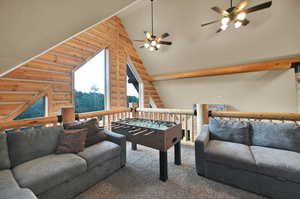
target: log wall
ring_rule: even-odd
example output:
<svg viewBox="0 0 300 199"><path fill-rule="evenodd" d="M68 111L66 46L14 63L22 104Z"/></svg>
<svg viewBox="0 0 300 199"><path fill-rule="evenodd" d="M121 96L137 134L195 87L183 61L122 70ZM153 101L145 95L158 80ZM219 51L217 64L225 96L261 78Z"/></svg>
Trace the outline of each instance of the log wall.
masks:
<svg viewBox="0 0 300 199"><path fill-rule="evenodd" d="M127 106L126 75L127 75L126 66L128 58L132 61L133 65L144 83L144 101L145 107L149 107L149 99L152 98L158 107L164 107L155 88L151 82L151 78L147 72L124 27L118 17L112 17L104 22L93 27L58 46L44 54L38 57L5 75L0 78L0 120L12 120L30 106L42 96L48 96L48 110L49 116L53 116L57 114L61 108L74 105L73 91L74 83L73 72L105 48L109 49L110 93L110 105L111 109L122 108Z"/></svg>

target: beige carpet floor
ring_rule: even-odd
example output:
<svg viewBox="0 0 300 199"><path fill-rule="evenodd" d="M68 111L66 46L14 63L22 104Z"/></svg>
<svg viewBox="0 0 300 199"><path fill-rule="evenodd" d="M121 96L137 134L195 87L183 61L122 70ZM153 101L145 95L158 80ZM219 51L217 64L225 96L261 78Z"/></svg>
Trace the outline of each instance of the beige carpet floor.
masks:
<svg viewBox="0 0 300 199"><path fill-rule="evenodd" d="M263 199L263 197L220 183L201 177L196 174L194 158L194 147L182 146L182 165L178 166L174 165L174 151L172 147L168 152L169 170L169 179L166 183L159 180L159 152L150 148L139 146L137 151L132 151L130 143L127 146L127 164L126 166L80 195L75 199Z"/></svg>

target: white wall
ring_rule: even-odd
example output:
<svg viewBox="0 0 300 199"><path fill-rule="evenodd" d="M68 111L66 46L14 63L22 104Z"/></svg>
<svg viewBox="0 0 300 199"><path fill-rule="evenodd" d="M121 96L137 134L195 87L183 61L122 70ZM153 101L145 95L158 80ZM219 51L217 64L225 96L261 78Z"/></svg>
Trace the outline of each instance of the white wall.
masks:
<svg viewBox="0 0 300 199"><path fill-rule="evenodd" d="M141 43L135 42L138 52L142 59L150 74L160 74L176 72L183 72L206 68L210 68L243 64L276 59L300 55L300 0L272 0L273 4L271 8L249 14L247 17L250 21L249 25L236 30L232 24L228 30L219 34L215 33L220 28L220 23L202 28L200 24L221 18L221 16L211 10L211 7L218 6L225 9L229 7L230 0L160 0L155 2L155 17L154 24L156 33L160 34L168 31L171 35L169 39L173 41L173 46L163 47L158 53L138 48ZM126 29L131 39L141 39L145 38L143 30L150 30L150 1L141 1L130 8L119 14ZM267 1L265 0L250 0L248 8ZM235 5L240 0L234 0Z"/></svg>
<svg viewBox="0 0 300 199"><path fill-rule="evenodd" d="M136 0L0 0L0 74L32 57L37 55L91 26L113 15L121 9L127 6Z"/></svg>
<svg viewBox="0 0 300 199"><path fill-rule="evenodd" d="M283 71L269 71L219 76L176 80L160 81L155 83L164 104L169 108L192 108L192 105L197 103L204 104L228 104L235 110L241 111L292 112L297 112L296 93L296 86L295 75L293 69Z"/></svg>

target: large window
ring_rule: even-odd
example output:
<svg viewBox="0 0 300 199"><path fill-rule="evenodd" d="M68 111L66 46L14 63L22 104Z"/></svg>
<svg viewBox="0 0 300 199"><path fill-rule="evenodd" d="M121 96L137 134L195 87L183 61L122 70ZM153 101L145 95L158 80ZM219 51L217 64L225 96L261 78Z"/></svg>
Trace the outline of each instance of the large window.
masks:
<svg viewBox="0 0 300 199"><path fill-rule="evenodd" d="M43 97L38 100L32 105L28 108L22 113L13 120L17 120L33 118L44 117L46 116L47 109L46 104L46 97Z"/></svg>
<svg viewBox="0 0 300 199"><path fill-rule="evenodd" d="M139 103L139 83L134 73L129 65L127 65L127 103L128 107L130 107L132 103Z"/></svg>
<svg viewBox="0 0 300 199"><path fill-rule="evenodd" d="M100 111L105 109L105 84L106 62L107 50L103 50L98 54L90 60L75 72L75 98L76 108L75 112L78 113Z"/></svg>

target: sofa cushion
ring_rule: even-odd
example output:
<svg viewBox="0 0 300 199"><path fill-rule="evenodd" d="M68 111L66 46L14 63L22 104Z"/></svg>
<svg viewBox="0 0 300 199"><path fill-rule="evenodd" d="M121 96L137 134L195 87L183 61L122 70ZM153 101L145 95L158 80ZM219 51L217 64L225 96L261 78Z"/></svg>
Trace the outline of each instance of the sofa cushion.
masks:
<svg viewBox="0 0 300 199"><path fill-rule="evenodd" d="M300 152L300 126L293 123L282 123L262 122L250 122L250 129L252 136L252 145L258 146L269 147L288 150L298 152Z"/></svg>
<svg viewBox="0 0 300 199"><path fill-rule="evenodd" d="M37 199L37 198L31 190L27 189L10 189L6 190L0 190L0 198L3 199Z"/></svg>
<svg viewBox="0 0 300 199"><path fill-rule="evenodd" d="M11 171L12 170L1 170L0 173L0 191L6 189L15 189L19 188L19 187Z"/></svg>
<svg viewBox="0 0 300 199"><path fill-rule="evenodd" d="M50 155L35 159L17 166L13 168L13 172L15 176L17 181L21 187L29 188L37 195L51 188L68 180L70 180L85 172L87 170L87 166L85 160L74 154L65 154L55 155Z"/></svg>
<svg viewBox="0 0 300 199"><path fill-rule="evenodd" d="M120 156L121 152L121 150L120 146L114 143L107 141L103 141L99 143L86 148L85 149L84 151L79 153L78 155L87 161L88 169L94 168L94 167L105 163L105 161L112 159L115 157Z"/></svg>
<svg viewBox="0 0 300 199"><path fill-rule="evenodd" d="M267 175L280 179L292 181L298 183L300 183L300 153L289 151L263 147L257 146L250 146L251 150L254 156L258 168L258 172Z"/></svg>
<svg viewBox="0 0 300 199"><path fill-rule="evenodd" d="M249 145L251 144L250 139L249 127L249 123L244 121L230 120L226 120L210 118L209 124L210 138L212 139L225 141L243 144Z"/></svg>
<svg viewBox="0 0 300 199"><path fill-rule="evenodd" d="M32 129L25 132L16 132L8 133L7 136L10 160L13 167L27 161L54 153L56 148L59 134L63 131L63 127L52 127L50 128Z"/></svg>
<svg viewBox="0 0 300 199"><path fill-rule="evenodd" d="M99 128L98 125L98 120L95 118L94 118L84 121L77 122L65 123L63 125L65 129L84 129L84 128L88 129L88 131L86 141L86 145L87 147L102 141L106 139L106 135L101 131L104 129Z"/></svg>
<svg viewBox="0 0 300 199"><path fill-rule="evenodd" d="M253 171L257 170L256 169L255 161L251 153L250 148L249 146L241 144L229 142L215 140L211 140L209 143L205 152L205 160L206 158L209 162L210 161L222 164L233 167L234 168L245 169Z"/></svg>
<svg viewBox="0 0 300 199"><path fill-rule="evenodd" d="M0 131L0 170L4 169L8 169L12 166L11 165L9 157L8 150L7 137L6 133L1 133Z"/></svg>

